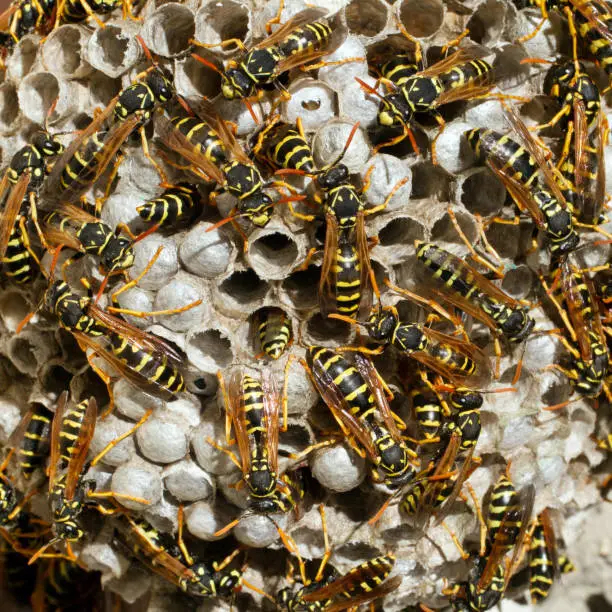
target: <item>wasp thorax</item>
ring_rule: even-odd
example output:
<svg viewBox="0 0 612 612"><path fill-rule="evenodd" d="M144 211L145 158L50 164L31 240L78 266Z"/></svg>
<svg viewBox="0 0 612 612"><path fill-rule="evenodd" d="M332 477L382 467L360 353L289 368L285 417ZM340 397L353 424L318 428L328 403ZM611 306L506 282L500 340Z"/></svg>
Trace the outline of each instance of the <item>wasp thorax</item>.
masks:
<svg viewBox="0 0 612 612"><path fill-rule="evenodd" d="M380 341L384 341L390 338L396 326L398 321L395 313L388 309L381 309L376 308L371 314L368 320L367 326L368 332L372 339Z"/></svg>
<svg viewBox="0 0 612 612"><path fill-rule="evenodd" d="M346 165L342 164L338 164L333 167L323 172L318 178L318 183L322 190L328 190L348 181L350 174Z"/></svg>

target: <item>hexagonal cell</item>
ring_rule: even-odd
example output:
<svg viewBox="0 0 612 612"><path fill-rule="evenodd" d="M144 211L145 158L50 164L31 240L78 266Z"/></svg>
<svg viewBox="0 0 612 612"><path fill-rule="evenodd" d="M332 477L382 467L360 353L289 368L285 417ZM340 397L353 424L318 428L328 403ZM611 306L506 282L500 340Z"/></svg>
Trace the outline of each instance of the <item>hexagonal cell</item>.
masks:
<svg viewBox="0 0 612 612"><path fill-rule="evenodd" d="M13 79L22 79L29 73L33 66L40 48L40 42L37 37L27 36L20 40L11 54L10 58L7 58L7 71Z"/></svg>
<svg viewBox="0 0 612 612"><path fill-rule="evenodd" d="M209 329L199 329L190 334L186 343L186 352L190 362L200 369L209 372L215 373L220 369L227 367L232 362L233 356L233 350L231 341L229 336L216 329L211 328Z"/></svg>
<svg viewBox="0 0 612 612"><path fill-rule="evenodd" d="M288 313L284 310L278 307L274 307L266 306L255 311L249 318L249 337L252 341L254 353L259 354L266 354L273 359L277 359L283 354L283 348L287 346L286 342L291 340L293 333L293 323ZM264 353L260 331L265 330L264 340L270 347L268 352ZM284 329L288 326L289 332L288 338ZM281 341L276 342L277 338Z"/></svg>
<svg viewBox="0 0 612 612"><path fill-rule="evenodd" d="M236 271L223 281L219 287L219 291L222 297L231 301L236 308L243 310L247 310L255 304L265 296L269 289L268 283L263 280L251 269ZM226 304L227 308L231 308L232 304Z"/></svg>
<svg viewBox="0 0 612 612"><path fill-rule="evenodd" d="M20 322L32 311L32 306L21 292L8 290L3 292L0 296L0 317L4 325L9 332L14 333Z"/></svg>
<svg viewBox="0 0 612 612"><path fill-rule="evenodd" d="M345 9L346 22L351 32L368 37L373 37L382 32L387 22L389 6L381 0L353 0Z"/></svg>
<svg viewBox="0 0 612 612"><path fill-rule="evenodd" d="M467 176L462 182L460 188L460 199L464 206L471 212L486 216L499 212L506 199L506 191L502 183L486 168L478 168Z"/></svg>
<svg viewBox="0 0 612 612"><path fill-rule="evenodd" d="M63 25L48 36L42 48L42 54L43 60L48 70L65 78L82 78L92 70L91 66L83 60L83 51L86 46L88 38L82 28L70 25Z"/></svg>
<svg viewBox="0 0 612 612"><path fill-rule="evenodd" d="M294 80L289 87L291 98L282 104L282 114L283 120L289 123L295 123L298 117L301 118L305 130L310 131L314 130L334 117L336 113L336 94L326 83L307 77Z"/></svg>
<svg viewBox="0 0 612 612"><path fill-rule="evenodd" d="M432 241L438 241L462 243L461 237L451 219L450 215L447 213L435 222L431 232ZM478 239L478 230L474 219L465 211L454 209L456 219L463 232L471 244L475 244Z"/></svg>
<svg viewBox="0 0 612 612"><path fill-rule="evenodd" d="M176 3L169 3L162 6L147 20L143 33L144 40L153 52L165 57L173 57L185 51L190 47L195 31L195 21L193 12L186 6Z"/></svg>
<svg viewBox="0 0 612 612"><path fill-rule="evenodd" d="M318 286L320 275L320 267L312 265L305 270L299 270L290 275L283 281L282 288L285 293L296 309L309 309L315 307L318 302Z"/></svg>
<svg viewBox="0 0 612 612"><path fill-rule="evenodd" d="M129 35L116 25L107 24L105 28L97 29L89 40L87 51L87 59L93 66L109 77L117 77L125 72L137 62L141 56L142 50L136 39Z"/></svg>
<svg viewBox="0 0 612 612"><path fill-rule="evenodd" d="M411 167L413 175L412 182L413 187L411 197L413 199L430 198L434 198L442 202L450 200L451 188L453 177L447 173L444 169L437 166L428 161L418 163Z"/></svg>
<svg viewBox="0 0 612 612"><path fill-rule="evenodd" d="M401 215L392 219L378 231L378 236L380 241L380 245L384 247L389 247L402 246L407 244L412 245L415 239L422 239L424 235L424 229L422 225L409 217Z"/></svg>
<svg viewBox="0 0 612 612"><path fill-rule="evenodd" d="M479 5L473 13L466 26L469 30L469 37L474 41L480 44L487 45L497 40L502 33L505 25L506 7L504 3L499 0L487 0Z"/></svg>
<svg viewBox="0 0 612 612"><path fill-rule="evenodd" d="M29 119L34 122L42 125L45 121L49 110L58 97L60 92L60 85L56 77L52 74L48 72L38 72L27 76L21 83L18 92L19 105L24 115Z"/></svg>
<svg viewBox="0 0 612 612"><path fill-rule="evenodd" d="M282 280L295 267L301 254L297 242L289 232L264 228L254 231L250 238L247 257L253 269L261 278L268 279Z"/></svg>
<svg viewBox="0 0 612 612"><path fill-rule="evenodd" d="M249 12L246 5L229 0L205 4L196 14L195 21L196 40L204 41L208 44L216 44L229 39L237 39L245 43L249 34ZM220 47L216 48L221 54L236 53L236 46L232 45L225 48Z"/></svg>
<svg viewBox="0 0 612 612"><path fill-rule="evenodd" d="M439 0L403 0L399 9L399 18L408 33L416 38L426 38L432 36L441 28L444 18L444 4Z"/></svg>
<svg viewBox="0 0 612 612"><path fill-rule="evenodd" d="M212 98L217 95L220 90L221 80L220 74L204 64L191 56L176 61L175 84L178 91L184 95L197 95ZM203 49L196 48L195 53L199 56L214 64L214 56Z"/></svg>

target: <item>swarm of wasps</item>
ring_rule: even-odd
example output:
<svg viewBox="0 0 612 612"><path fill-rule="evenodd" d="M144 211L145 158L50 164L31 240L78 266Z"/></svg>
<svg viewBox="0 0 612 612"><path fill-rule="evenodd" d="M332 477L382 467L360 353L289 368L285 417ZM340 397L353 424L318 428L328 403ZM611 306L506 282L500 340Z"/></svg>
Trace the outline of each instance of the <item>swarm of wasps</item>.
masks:
<svg viewBox="0 0 612 612"><path fill-rule="evenodd" d="M328 11L310 6L282 23L283 3L267 27L268 35L248 49L236 38L221 44L236 47L236 57L222 67L193 52L193 57L220 75L220 97L243 101L260 126L243 145L210 100L185 100L175 89L172 73L161 65L138 35L148 66L66 144L45 125L12 157L1 179L0 258L6 284L32 285L35 309L16 327L18 335L37 313L52 319L73 338L92 371L106 384L106 394L74 398L64 391L50 407L33 403L8 441L0 471L0 517L4 586L16 600L38 610L121 609L122 601L103 591L99 573L88 571L78 554L92 516L112 523L112 544L191 599L255 597L271 610L335 612L369 604L372 610L403 583L392 548L343 572L334 568L325 510L326 495L313 486L308 460L320 448L343 444L364 459L370 470L371 487L386 497L376 512L362 517L372 531L391 506L422 532L445 521L457 501L470 507L480 526L478 545L447 530L466 565L462 577L449 576L435 608L482 612L493 608L509 591L529 587L532 602L544 601L561 575L575 569L554 536L560 513L537 506L535 486L514 487L510 464L494 467L500 476L481 502L468 479L487 459L476 456L486 393L516 392L528 339L553 332L566 353L560 363L547 364L568 379L576 396L597 406L612 401L610 365L610 271L607 263L594 268L583 263L590 247L607 244L604 151L608 130L593 66L609 76L612 69L612 13L607 3L590 0L513 0L517 9L538 8L544 24L553 10L563 16L573 43L573 55L547 64L543 93L557 109L546 123L527 127L514 98L494 90L501 76L482 53L467 45L468 31L444 46L428 66L419 42L398 22L412 52L368 58L375 86L357 78L365 96L379 98L378 124L369 134L378 152L427 157L413 131L430 118L444 130L447 104L493 99L502 104L508 125L504 132L478 126L462 135L476 162L488 166L505 188L515 216L479 219L479 241L469 243L451 208L448 214L469 252L462 258L429 240L414 241L415 264L425 281L410 289L377 277L369 255L377 240L367 236L367 217L382 213L407 179L392 186L382 205L366 206L369 173L358 187L343 159L359 126L355 124L338 158L320 168L301 122L286 124L278 110L293 74L364 58L325 59L347 36ZM155 263L161 251L134 277L135 244L156 232L174 233L194 223L223 191L235 196L235 209L209 229L231 223L247 249L249 228L266 226L282 208L306 225L323 220L325 232L318 290L320 314L360 332L353 345L334 347L293 338L296 321L278 304L254 312L249 322L262 351L252 359L286 360L283 392L266 366L255 376L243 365L217 377L225 409L226 441L207 440L238 467L248 499L247 509L215 534L223 546L203 549L183 534L183 507L178 508L176 535L162 531L125 504L147 506L151 501L99 488L94 469L107 453L146 422L152 410L92 458L89 450L97 422L114 410L113 382L119 378L167 402L206 385L177 345L128 322L125 317L169 316L198 306L200 300L172 310L141 312L120 308L119 295L137 285ZM142 7L130 2L19 0L2 15L0 43L5 60L27 33L47 34L61 24L90 20L105 28L100 16L122 7L124 19L138 20ZM526 223L533 228L532 248L541 251L539 299L559 328L537 330L530 304L503 291L504 265L486 235L494 225ZM297 352L287 351L295 340L302 365L335 424L312 444L279 469L279 442L288 427L287 375ZM119 177L126 149L140 140L144 155L160 175L160 194L136 208L144 229L139 234L123 223L114 228L101 220L101 212ZM290 567L280 589L247 581L250 550L226 537L246 515L268 516L287 551ZM305 506L319 502L324 556L311 568L292 536L278 525L278 515L293 515L298 523ZM70 265L88 256L99 265L99 274L77 286L69 280ZM517 357L511 388L494 387L503 355ZM487 355L470 324L481 324L494 343L495 357ZM612 437L602 422L598 448L612 453ZM274 100L270 112L259 118L256 105L264 95ZM185 180L171 184L166 173L168 164L184 171ZM412 405L409 419L393 408L404 395ZM424 316L407 316L397 301L411 302ZM395 375L384 379L376 364L396 363ZM32 498L44 499L48 514L41 517L33 511ZM311 181L312 192L302 193L295 176ZM194 39L188 52L215 46ZM313 249L300 267L307 270L318 249ZM575 399L547 408L562 411ZM96 188L103 194L92 202L87 198ZM435 138L428 153L436 164ZM546 137L555 128L564 138ZM294 204L313 206L313 215Z"/></svg>

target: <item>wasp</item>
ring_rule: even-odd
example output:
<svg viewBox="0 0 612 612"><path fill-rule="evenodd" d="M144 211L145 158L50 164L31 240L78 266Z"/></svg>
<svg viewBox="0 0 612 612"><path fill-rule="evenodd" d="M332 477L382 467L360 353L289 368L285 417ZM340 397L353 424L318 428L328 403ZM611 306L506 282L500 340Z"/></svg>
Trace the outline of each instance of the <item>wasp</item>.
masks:
<svg viewBox="0 0 612 612"><path fill-rule="evenodd" d="M601 97L598 87L585 70L584 65L580 62L568 60L553 64L546 74L543 90L545 94L555 98L561 107L551 120L535 127L541 129L558 125L567 131L558 165L561 175L558 180L569 208L576 219L586 226L591 226L606 222L602 212L606 201L605 184L605 162L603 152L607 139L607 123L601 109ZM532 60L539 62L545 60Z"/></svg>
<svg viewBox="0 0 612 612"><path fill-rule="evenodd" d="M531 602L535 604L547 598L553 585L554 580L559 570L555 537L553 528L548 511L545 510L537 516L532 529L529 550L530 590Z"/></svg>
<svg viewBox="0 0 612 612"><path fill-rule="evenodd" d="M319 346L310 346L307 351L307 359L303 364L317 389L355 451L362 457L367 457L373 466L372 478L392 488L400 487L414 478L417 471L418 455L406 445L400 431L406 427L402 420L391 411L385 392L385 384L369 359L359 353L355 355L354 366L338 352Z"/></svg>
<svg viewBox="0 0 612 612"><path fill-rule="evenodd" d="M207 438L209 443L228 455L242 473L242 480L248 489L249 503L249 512L261 514L287 513L294 509L303 493L300 482L295 481L290 474L279 474L278 466L279 411L281 400L272 380L267 374L259 381L240 370L235 370L227 387L220 372L218 376L226 408L226 438L228 445L232 443L230 436L230 421L238 448L239 460L231 450L218 445L213 439ZM216 534L225 533L239 522L239 517ZM284 415L283 431L286 430L286 415Z"/></svg>
<svg viewBox="0 0 612 612"><path fill-rule="evenodd" d="M286 313L281 308L271 307L260 310L256 313L254 321L254 328L256 332L262 349L262 353L274 360L279 359L286 350L292 341L292 324L291 320Z"/></svg>
<svg viewBox="0 0 612 612"><path fill-rule="evenodd" d="M48 455L51 424L53 416L52 412L42 404L34 403L26 413L9 439L8 446L15 449L20 470L23 477L28 481L37 469L41 468Z"/></svg>
<svg viewBox="0 0 612 612"><path fill-rule="evenodd" d="M457 608L474 612L485 612L497 604L503 596L511 578L520 564L533 505L534 489L531 485L519 493L515 489L508 474L504 472L493 487L487 519L484 519L474 492L468 484L468 489L473 497L481 531L479 553L470 555L464 551L454 537L455 544L459 547L462 557L472 562L467 581L457 584L446 592L451 595L451 601ZM504 563L504 557L509 551L513 551L509 565Z"/></svg>
<svg viewBox="0 0 612 612"><path fill-rule="evenodd" d="M554 174L554 170L546 159L543 152L514 110L508 107L506 115L519 140L515 140L510 136L487 128L476 128L466 133L466 137L480 163L486 163L504 185L521 211L527 212L535 222L537 228L546 233L549 249L553 258L557 259L574 250L578 244L579 240L574 221Z"/></svg>
<svg viewBox="0 0 612 612"><path fill-rule="evenodd" d="M373 308L366 323L356 322L348 318L333 313L330 317L364 327L371 339L381 345L374 349L358 347L353 350L370 354L379 354L384 351L386 346L392 345L403 355L407 356L446 379L456 386L474 389L484 385L490 380L490 370L488 359L480 349L468 341L435 330L422 323L409 323L401 321L398 311L394 306L383 307L381 303Z"/></svg>
<svg viewBox="0 0 612 612"><path fill-rule="evenodd" d="M494 86L493 66L479 57L472 51L460 49L429 67L424 69L420 43L408 34L403 26L398 23L400 30L415 46L414 52L416 64L407 56L401 55L381 65L379 82L383 82L389 92L382 97L375 88L355 77L365 91L381 98L377 119L380 126L402 131L389 141L378 145L376 149L393 146L409 136L414 151L419 151L410 127L415 114L425 113L434 117L443 131L445 122L438 110L441 106L454 102L472 100L486 96ZM432 161L436 161L435 142L441 131L432 144ZM445 50L458 43L462 36L445 46Z"/></svg>
<svg viewBox="0 0 612 612"><path fill-rule="evenodd" d="M108 272L128 270L133 264L135 258L133 248L136 238L133 234L129 238L119 235L106 224L81 208L70 204L60 204L56 210L45 215L42 228L45 239L48 244L54 246L66 246L76 251L82 255L89 254L98 258L103 269Z"/></svg>
<svg viewBox="0 0 612 612"><path fill-rule="evenodd" d="M148 222L153 222L162 227L173 226L185 219L191 219L201 209L202 203L202 197L196 185L190 183L182 182L176 185L168 187L162 194L149 200L137 208L138 213L142 219Z"/></svg>
<svg viewBox="0 0 612 612"><path fill-rule="evenodd" d="M37 196L49 171L50 161L58 156L64 149L60 141L45 130L37 132L29 143L15 153L0 183L0 199L5 203L0 219L0 261L4 264L6 273L22 283L33 277L31 266L32 259L38 263L37 255L31 250L26 223L30 216L36 225L38 221L36 206Z"/></svg>
<svg viewBox="0 0 612 612"><path fill-rule="evenodd" d="M299 588L285 587L276 594L277 609L292 612L303 610L333 612L355 608L362 604L383 598L398 587L402 580L401 575L387 580L395 564L395 555L390 553L371 559L353 568L343 575L339 575L337 571L327 564L332 553L330 547L324 508L320 505L319 510L321 517L325 551L314 578L309 578L306 565L299 552L297 545L291 536L279 530L283 542L288 551L297 558L299 569L299 579L293 580L302 584ZM293 566L289 567L293 575Z"/></svg>
<svg viewBox="0 0 612 612"><path fill-rule="evenodd" d="M77 200L100 178L115 158L121 147L136 129L140 128L144 152L163 178L165 178L156 161L150 156L143 128L158 106L170 100L175 93L169 75L155 64L152 68L138 76L136 81L112 99L104 110L75 138L57 161L48 178L46 192L49 199L57 201L70 202ZM107 196L121 160L115 163L105 194ZM151 55L139 36L137 37L148 55ZM104 126L106 122L110 122L109 128Z"/></svg>
<svg viewBox="0 0 612 612"><path fill-rule="evenodd" d="M92 396L70 410L68 392L63 392L59 399L52 425L51 436L51 450L49 466L49 502L52 513L54 537L38 550L30 559L30 565L41 557L48 548L61 541L65 542L69 558L74 559L70 544L80 541L84 534L78 520L84 508L93 505L104 514L112 514L114 510L101 505L93 500L113 497L130 499L146 504L146 500L111 492L96 492L96 480L86 480L85 475L90 466L97 464L115 445L130 435L147 420L153 411L148 411L143 418L132 428L111 442L91 461L87 461L89 446L94 433L97 414L97 402Z"/></svg>
<svg viewBox="0 0 612 612"><path fill-rule="evenodd" d="M182 510L179 515L179 534L177 539L156 529L143 518L134 518L127 514L121 516L116 524L117 539L129 549L130 553L151 570L179 588L186 593L198 597L230 597L241 588L243 570L228 567L234 558L239 554L240 550L236 550L220 563L198 562L188 550L182 538Z"/></svg>
<svg viewBox="0 0 612 612"><path fill-rule="evenodd" d="M327 10L319 8L307 8L294 16L273 33L248 51L239 39L224 40L222 46L236 44L244 53L240 60L231 60L223 72L214 65L194 53L193 57L221 74L221 94L228 100L249 98L266 86L272 84L285 93L284 89L277 79L284 73L314 61L333 51L343 40L339 36L337 43L332 43L332 28L321 19L326 16ZM330 62L322 64L310 64L307 68L311 70L323 65L335 64L339 62ZM206 48L214 47L219 45L209 45L193 41L195 45ZM340 62L345 63L351 59L347 58ZM279 16L283 8L281 2ZM272 21L278 22L278 17Z"/></svg>
<svg viewBox="0 0 612 612"><path fill-rule="evenodd" d="M548 367L559 371L566 375L580 394L588 398L596 398L604 390L608 396L610 392L606 383L609 367L609 355L606 337L599 312L595 289L592 282L582 270L565 261L553 273L553 280L550 286L542 276L541 281L546 291L558 312L570 337L570 341L562 334L560 340L571 355L572 367L568 370L557 364Z"/></svg>
<svg viewBox="0 0 612 612"><path fill-rule="evenodd" d="M439 282L443 299L487 326L494 333L496 353L499 360L501 353L498 336L503 336L509 343L518 343L524 341L532 331L535 323L528 313L528 308L509 296L464 260L432 243L416 240L415 247L417 258L425 267L430 275Z"/></svg>
<svg viewBox="0 0 612 612"><path fill-rule="evenodd" d="M238 202L236 209L225 219L212 227L215 228L228 221L234 221L237 215L247 217L256 227L265 227L270 220L273 203L269 195L264 191L266 184L255 164L250 160L223 119L215 112L209 103L202 102L197 115L178 115L169 120L161 116L157 123L158 131L163 143L171 150L179 154L190 162L189 169L202 178L215 181L221 190L226 191L237 198ZM210 197L214 202L215 192Z"/></svg>
<svg viewBox="0 0 612 612"><path fill-rule="evenodd" d="M313 172L311 176L316 179L316 185L320 193L316 194L315 201L320 206L325 217L326 227L324 251L319 286L320 309L324 314L335 313L354 319L361 313L367 312L371 303L372 283L372 274L365 224L365 218L384 210L395 194L407 182L404 177L391 190L383 203L367 209L363 196L369 185L369 175L373 167L367 172L363 187L359 189L351 183L349 168L341 162L359 126L358 122L353 127L342 150L336 159L326 166ZM295 217L311 223L317 217L296 212L290 203L290 211ZM304 169L283 168L277 174L305 174ZM317 249L312 248L300 268L305 270Z"/></svg>
<svg viewBox="0 0 612 612"><path fill-rule="evenodd" d="M583 40L590 55L597 61L609 77L612 72L612 54L610 48L611 29L612 17L609 6L606 2L595 0L547 0L543 2L539 0L512 0L518 9L533 7L540 9L543 17L540 23L533 32L518 41L523 42L532 38L538 33L548 18L548 12L555 11L563 14L568 20L569 30L573 44L573 56L577 58L577 39L578 35Z"/></svg>

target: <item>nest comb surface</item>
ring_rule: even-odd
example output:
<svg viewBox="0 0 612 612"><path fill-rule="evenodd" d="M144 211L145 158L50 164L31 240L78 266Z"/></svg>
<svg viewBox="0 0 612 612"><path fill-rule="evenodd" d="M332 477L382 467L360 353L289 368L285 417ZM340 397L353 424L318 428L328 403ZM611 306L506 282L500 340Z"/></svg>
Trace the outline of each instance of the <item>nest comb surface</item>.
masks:
<svg viewBox="0 0 612 612"><path fill-rule="evenodd" d="M96 452L153 407L154 415L139 431L110 452L95 476L111 490L151 499L151 506L130 505L163 531L175 531L178 503L185 504L187 532L196 540L207 541L237 513L243 500L230 486L239 476L228 459L205 442L208 435L223 440L222 402L216 397L215 373L239 365L256 370L269 367L280 382L285 359L268 364L252 359L259 350L251 333L252 314L264 306L281 306L292 319L294 335L309 343L341 346L354 339L354 332L324 320L318 312L316 273L295 271L316 241L314 229L278 207L271 223L263 229L250 229L247 253L229 225L206 234L205 230L235 204L229 196L220 196L217 211L207 206L197 223L176 233L154 234L137 245L134 274L140 272L161 244L162 256L138 287L122 295L122 306L146 311L171 308L202 298L202 305L179 315L132 321L176 342L207 383L207 392L166 403L135 390L122 380L115 384L116 412L98 424L92 448ZM384 212L368 219L367 234L380 237L371 254L376 275L410 289L417 274L413 240L430 239L459 255L467 253L446 212L451 204L468 239L477 240L476 215L494 216L505 206L505 192L486 169L476 167L461 145L461 134L472 127L504 125L498 101L477 101L445 116L448 125L437 143L438 166L413 155L371 154L370 131L375 125L379 99L364 93L353 77L374 85L366 61L388 48L407 49L396 20L421 42L427 56L469 27L471 44L480 45L504 77L499 87L506 93L530 98L541 93L542 69L519 64L525 56L554 59L569 48L564 28L548 26L523 46L512 42L533 27L533 15L516 11L508 0L440 1L332 0L320 3L349 34L330 59L362 56L365 60L294 75L288 88L292 98L280 106L284 120L300 118L313 143L316 161L324 165L336 156L355 122L361 123L344 161L358 180L373 166L366 198L370 206L383 202L392 184L407 179ZM11 54L0 90L0 148L4 164L26 141L35 124L42 124L54 99L59 100L49 122L52 131L67 133L78 128L147 65L134 36L140 33L159 63L173 72L178 93L195 103L201 95L213 99L219 92L219 75L185 54L193 37L208 44L239 37L247 46L264 35L264 23L275 14L278 2L147 2L140 24L111 16L102 30L93 24L60 26L41 43L39 36L26 36ZM570 394L566 381L540 367L557 359L560 347L551 336L530 341L517 393L486 396L478 453L485 460L470 481L481 497L497 477L504 460L512 460L512 476L516 485L537 485L536 512L548 506L558 512L562 537L578 568L541 608L586 610L590 600L610 606L608 549L598 528L611 515L588 471L604 460L589 436L595 430L596 414L587 402L577 401L560 414L542 412L542 406L562 401ZM364 525L363 499L371 494L366 467L355 454L340 445L315 454L309 464L325 490L334 566L343 571L377 554L393 549L398 558L394 572L404 576L403 584L385 600L384 610L401 610L420 601L439 606L443 579L456 580L464 569L446 531L436 526L425 535L407 524L392 507L373 531ZM1 348L2 358L0 433L5 442L29 404L38 401L52 408L68 380L76 394L95 386L70 338L41 315L18 336L13 333L44 287L41 283L25 289L5 284L0 295ZM174 590L125 561L110 543L109 529L93 526L80 555L89 568L102 571L107 587L133 602L154 584L150 609L173 610L183 601ZM135 145L120 168L115 187L102 212L105 222L138 224L137 206L160 192L157 173ZM253 517L234 530L237 541L254 547L246 579L272 593L284 585L284 556L273 523ZM537 281L538 258L525 256L530 243L523 228L502 226L488 236L509 270L502 286L514 296L531 298ZM289 376L289 431L280 438L284 450L300 451L315 439L311 421L318 399L300 366L295 362ZM321 557L323 549L316 507L307 509L299 521L282 523L293 534L305 559ZM257 126L242 103L214 100L219 113L236 124L238 137L246 139ZM473 513L459 503L447 519L462 541L477 529ZM231 48L196 51L212 61L227 60L237 53ZM245 590L237 604L248 610L268 605ZM502 361L502 382L512 379L516 359L506 356ZM305 7L303 2L287 0L282 21ZM230 609L225 602L203 601L199 610ZM593 264L608 260L608 246L593 250ZM70 271L73 276L96 273L88 261ZM391 356L377 360L383 374L394 371ZM542 307L533 310L538 325L551 325ZM407 311L411 306L395 295L385 298ZM437 129L426 125L421 136L432 139ZM178 170L167 167L171 180L184 176ZM264 97L259 108L267 113L271 101ZM295 345L289 350L299 357L304 350ZM44 498L34 502L44 516Z"/></svg>

